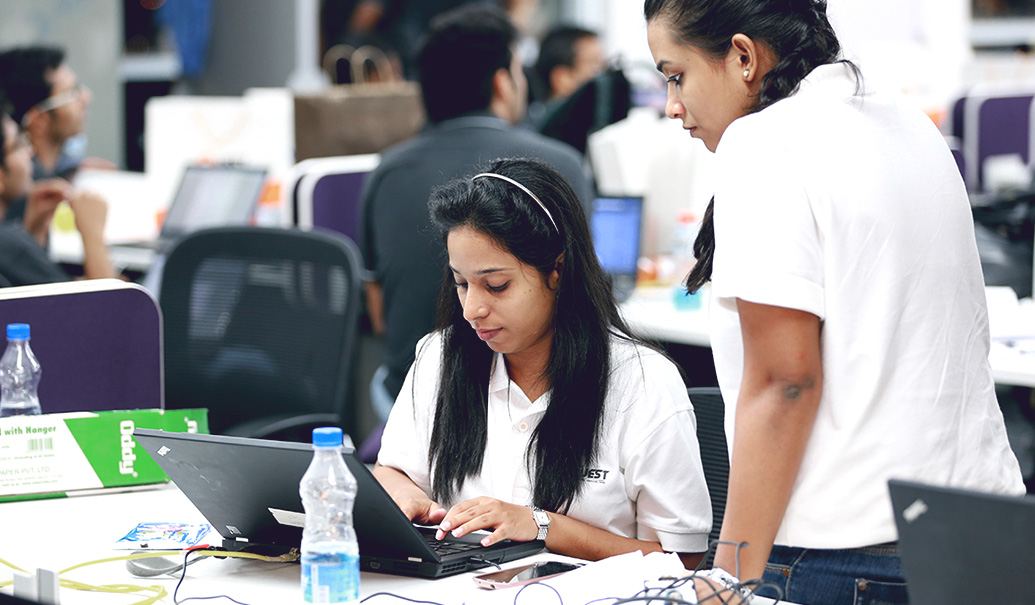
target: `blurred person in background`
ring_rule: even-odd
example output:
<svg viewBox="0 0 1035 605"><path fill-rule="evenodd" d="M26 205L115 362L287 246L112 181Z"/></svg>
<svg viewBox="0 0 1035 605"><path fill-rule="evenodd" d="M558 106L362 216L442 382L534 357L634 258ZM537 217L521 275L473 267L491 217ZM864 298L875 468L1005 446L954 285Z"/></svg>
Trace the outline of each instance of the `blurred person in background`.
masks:
<svg viewBox="0 0 1035 605"><path fill-rule="evenodd" d="M605 51L598 35L593 31L578 27L565 25L556 27L549 31L542 41L535 67L538 76L546 86L549 101L555 101L566 98L599 73L606 65Z"/></svg>
<svg viewBox="0 0 1035 605"><path fill-rule="evenodd" d="M32 151L29 141L9 114L7 101L0 100L0 219L4 218L11 203L28 198L25 217L48 225L57 202L68 197L75 213L75 224L82 237L84 253L83 269L85 278L115 277L103 237L107 208L103 198L87 193L69 197L67 191L54 183L32 188ZM64 270L49 259L37 236L17 223L0 220L0 286L16 286L65 281L72 279Z"/></svg>
<svg viewBox="0 0 1035 605"><path fill-rule="evenodd" d="M570 147L516 126L524 119L527 100L527 85L520 60L514 52L519 34L504 12L493 6L474 5L459 8L436 18L419 54L419 75L429 126L414 138L384 151L381 163L365 183L360 245L370 278L367 284L368 309L375 332L386 335L386 359L371 388L374 405L384 417L398 393L413 358L418 340L433 329L436 302L446 255L431 223L427 205L430 190L458 177L470 175L477 166L501 157L533 157L549 163L570 181L584 206L593 201L581 154Z"/></svg>
<svg viewBox="0 0 1035 605"><path fill-rule="evenodd" d="M31 46L10 49L0 54L0 88L11 104L11 118L22 127L32 146L32 179L40 184L55 179L70 180L80 167L103 168L115 168L115 164L99 158L85 158L80 142L92 96L89 88L80 82L76 74L66 63L64 50L55 47ZM5 220L18 221L28 217L24 199L11 204ZM47 182L49 188L67 187L67 183Z"/></svg>
<svg viewBox="0 0 1035 605"><path fill-rule="evenodd" d="M376 46L391 56L398 56L403 66L403 73L407 79L416 79L416 58L419 42L427 32L431 21L438 15L463 5L471 3L484 3L495 4L497 0L324 0L321 13L324 39L327 47L341 43L356 47L368 43Z"/></svg>

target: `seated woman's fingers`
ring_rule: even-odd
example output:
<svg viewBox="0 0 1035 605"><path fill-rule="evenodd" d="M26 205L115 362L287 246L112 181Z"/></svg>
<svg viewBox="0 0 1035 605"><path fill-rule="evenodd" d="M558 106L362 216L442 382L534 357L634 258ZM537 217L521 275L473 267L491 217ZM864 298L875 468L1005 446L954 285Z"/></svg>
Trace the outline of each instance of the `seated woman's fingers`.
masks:
<svg viewBox="0 0 1035 605"><path fill-rule="evenodd" d="M483 544L491 544L504 539L511 539L523 541L535 539L538 529L527 507L507 503L489 498L479 498L459 504L449 511L439 528L438 536L444 537L447 531L458 537L479 530L493 530L493 534L482 540Z"/></svg>
<svg viewBox="0 0 1035 605"><path fill-rule="evenodd" d="M455 505L446 513L440 521L438 530L435 537L441 541L449 531L461 525L465 521L460 517L470 518L468 511L476 504L476 500L466 500Z"/></svg>
<svg viewBox="0 0 1035 605"><path fill-rule="evenodd" d="M425 519L420 523L430 525L440 523L445 517L447 512L443 507L432 501L432 505Z"/></svg>
<svg viewBox="0 0 1035 605"><path fill-rule="evenodd" d="M398 506L411 521L420 524L434 524L439 523L444 516L446 511L439 505L435 502L429 499L420 499L407 498L397 501Z"/></svg>

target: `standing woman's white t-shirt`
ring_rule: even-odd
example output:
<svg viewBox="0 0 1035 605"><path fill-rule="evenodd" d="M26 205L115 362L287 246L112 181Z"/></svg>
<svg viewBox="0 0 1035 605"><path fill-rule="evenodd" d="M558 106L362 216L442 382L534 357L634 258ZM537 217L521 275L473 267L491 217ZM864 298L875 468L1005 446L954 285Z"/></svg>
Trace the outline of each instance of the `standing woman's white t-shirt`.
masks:
<svg viewBox="0 0 1035 605"><path fill-rule="evenodd" d="M989 336L983 284L969 203L959 172L939 131L923 113L883 96L860 93L850 68L842 63L815 68L795 95L731 123L716 150L715 251L713 270L712 343L718 379L727 405L727 433L734 441L733 423L743 370L743 346L735 299L805 311L820 317L824 388L817 417L776 543L805 548L853 548L897 539L886 481L898 478L1005 493L1024 493L1018 463L1008 444L988 362Z"/></svg>

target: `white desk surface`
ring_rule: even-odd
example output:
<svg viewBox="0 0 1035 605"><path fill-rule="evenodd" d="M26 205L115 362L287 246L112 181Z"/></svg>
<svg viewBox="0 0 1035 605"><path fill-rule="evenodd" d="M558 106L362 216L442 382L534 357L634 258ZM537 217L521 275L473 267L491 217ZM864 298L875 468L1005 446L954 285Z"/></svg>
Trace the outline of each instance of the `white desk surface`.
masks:
<svg viewBox="0 0 1035 605"><path fill-rule="evenodd" d="M158 236L159 214L169 206L171 191L157 191L153 181L143 173L115 170L82 170L76 176L73 184L75 188L94 192L102 196L108 204L107 220L104 233L105 241L109 243L133 241L153 241ZM50 256L54 261L81 265L83 252L82 240L74 227L74 220L68 206L59 207L51 226L49 240ZM112 262L119 269L145 270L151 263L153 252L146 249L119 249L111 251Z"/></svg>
<svg viewBox="0 0 1035 605"><path fill-rule="evenodd" d="M114 543L141 522L204 523L204 518L182 493L173 485L161 485L139 490L0 504L0 558L27 570L41 568L57 571L82 563L131 552L113 550ZM298 565L293 563L269 563L246 559L219 559L207 557L191 565L180 591L180 597L227 595L248 605L302 603ZM477 587L471 578L488 570L432 580L368 573L361 573L361 598L383 592L450 605L513 603L514 590L487 591ZM63 578L94 584L162 585L169 594L160 603L172 604L177 578L163 576L155 578L136 578L126 571L124 560L81 568L64 574ZM145 597L85 592L62 587L59 597L64 605L138 602ZM556 602L552 592L546 600L530 591L519 600L523 604ZM547 553L509 563L507 567L543 559L564 560L562 556ZM405 602L388 596L380 596L366 601L372 605L395 605ZM0 565L0 583L13 577L6 566ZM642 587L643 579L635 578L629 596ZM767 599L759 599L758 603L772 603ZM2 590L11 595L11 587Z"/></svg>
<svg viewBox="0 0 1035 605"><path fill-rule="evenodd" d="M621 305L621 310L631 329L639 335L663 342L704 347L710 346L707 295L700 308L691 310L677 310L673 303L672 288L637 288L632 297ZM1035 388L1035 345L1028 347L1009 344L1001 339L992 342L989 358L996 384ZM992 314L997 311L994 307L989 307Z"/></svg>
<svg viewBox="0 0 1035 605"><path fill-rule="evenodd" d="M710 347L708 316L708 293L701 293L700 307L696 309L680 310L674 304L674 287L638 287L630 298L620 306L622 314L632 330L642 337L664 342L705 347Z"/></svg>
<svg viewBox="0 0 1035 605"><path fill-rule="evenodd" d="M0 557L26 570L33 570L39 567L57 571L80 563L130 553L113 550L114 543L141 521L203 523L205 519L176 487L166 485L136 491L0 504L4 540L0 544ZM299 565L292 563L270 563L246 559L217 559L206 557L189 568L179 596L208 596L225 594L245 603L301 603ZM474 602L480 591L466 574L436 581L363 572L361 579L362 597L382 591L450 603ZM167 576L155 578L136 578L127 572L124 560L92 566L70 572L63 577L93 584L163 585L169 594L161 603L170 603L177 579ZM61 595L62 604L132 602L142 600L131 597L89 593L62 588ZM379 597L368 602L398 603L402 601ZM11 579L6 567L0 566L0 580ZM537 555L541 558L561 559L555 555Z"/></svg>

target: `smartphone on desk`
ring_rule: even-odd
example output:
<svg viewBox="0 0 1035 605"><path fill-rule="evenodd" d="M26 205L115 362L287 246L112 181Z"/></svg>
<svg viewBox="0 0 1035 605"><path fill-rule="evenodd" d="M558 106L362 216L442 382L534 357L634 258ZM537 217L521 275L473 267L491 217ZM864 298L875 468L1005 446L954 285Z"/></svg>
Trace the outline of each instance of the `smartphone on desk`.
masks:
<svg viewBox="0 0 1035 605"><path fill-rule="evenodd" d="M473 578L480 587L488 589L495 589L519 586L553 577L582 566L582 563L570 563L555 561L545 561L480 575Z"/></svg>

